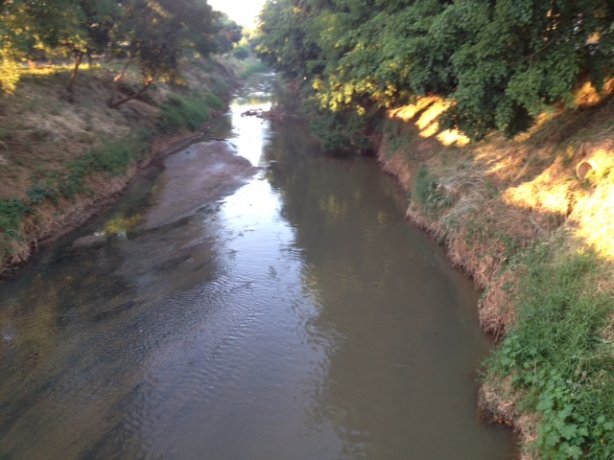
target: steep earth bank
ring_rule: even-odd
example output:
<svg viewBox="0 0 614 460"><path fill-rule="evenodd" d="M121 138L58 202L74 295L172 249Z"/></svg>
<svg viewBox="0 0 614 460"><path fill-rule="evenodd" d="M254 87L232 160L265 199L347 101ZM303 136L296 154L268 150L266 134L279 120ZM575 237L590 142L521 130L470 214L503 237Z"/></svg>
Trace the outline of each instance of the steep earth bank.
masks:
<svg viewBox="0 0 614 460"><path fill-rule="evenodd" d="M579 110L545 115L530 132L511 140L494 135L472 146L461 133L439 129L437 118L446 104L438 98L422 98L416 104L388 111L377 156L385 171L396 176L409 195L407 218L430 233L446 246L451 261L471 275L483 293L478 307L481 324L500 343L493 357L486 364L480 398L482 409L497 421L513 425L520 434L523 458L611 458L614 453L613 433L614 319L614 212L614 100L602 100L588 87L578 94Z"/></svg>
<svg viewBox="0 0 614 460"><path fill-rule="evenodd" d="M181 84L159 84L140 97L126 103L117 110L108 107L107 102L113 91L113 64L90 68L86 66L79 75L73 94L68 94L65 89L69 69L58 66L47 66L24 69L20 85L14 94L0 96L0 276L8 275L25 262L44 244L80 225L113 200L138 173L163 157L205 136L217 115L225 111L232 87L237 83L238 64L226 61L211 60L187 64ZM122 95L130 95L139 88L139 77L135 70L130 70L118 89Z"/></svg>

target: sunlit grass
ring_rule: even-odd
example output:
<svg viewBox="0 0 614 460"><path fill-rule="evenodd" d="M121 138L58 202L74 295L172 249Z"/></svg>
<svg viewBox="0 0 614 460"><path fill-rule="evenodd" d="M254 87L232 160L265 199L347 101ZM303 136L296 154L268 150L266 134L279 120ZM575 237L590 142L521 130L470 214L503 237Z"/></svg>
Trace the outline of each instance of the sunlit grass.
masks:
<svg viewBox="0 0 614 460"><path fill-rule="evenodd" d="M63 64L41 65L34 65L20 68L19 72L21 76L49 76L72 71L74 68L74 63L67 63ZM100 64L96 64L82 63L79 68L79 72L86 72L102 68Z"/></svg>
<svg viewBox="0 0 614 460"><path fill-rule="evenodd" d="M575 102L578 107L589 107L594 106L602 102L607 97L614 93L614 78L610 78L605 83L601 93L589 82L584 83L576 92L575 97Z"/></svg>
<svg viewBox="0 0 614 460"><path fill-rule="evenodd" d="M451 129L441 130L439 119L442 114L452 105L452 102L437 96L425 96L417 99L416 103L393 109L388 112L388 116L391 118L399 119L405 122L413 122L419 130L419 136L423 138L436 138L443 146L464 146L470 143L469 138L461 132L455 129Z"/></svg>
<svg viewBox="0 0 614 460"><path fill-rule="evenodd" d="M570 204L570 188L568 182L558 176L551 169L547 169L534 179L523 183L518 186L508 188L503 195L504 202L521 208L543 212L566 215Z"/></svg>

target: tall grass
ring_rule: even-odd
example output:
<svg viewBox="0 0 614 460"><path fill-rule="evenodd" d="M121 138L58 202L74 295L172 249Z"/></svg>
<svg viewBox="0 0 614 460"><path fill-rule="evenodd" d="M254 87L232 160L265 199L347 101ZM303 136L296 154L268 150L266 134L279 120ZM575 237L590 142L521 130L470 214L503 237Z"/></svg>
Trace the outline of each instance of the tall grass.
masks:
<svg viewBox="0 0 614 460"><path fill-rule="evenodd" d="M537 414L539 421L537 448L543 459L563 460L583 458L604 460L614 458L614 347L601 334L614 310L614 298L594 291L591 280L600 267L600 262L594 254L582 254L554 257L555 249L543 245L531 251L526 260L527 273L519 289L517 320L512 330L487 364L488 372L500 377L511 376L513 384L524 396L522 401L523 409Z"/></svg>
<svg viewBox="0 0 614 460"><path fill-rule="evenodd" d="M196 130L201 128L210 119L212 110L221 110L224 106L223 102L214 94L210 93L206 95L199 95L195 94L187 95L171 95L161 108L161 127L164 132L173 132L183 129Z"/></svg>
<svg viewBox="0 0 614 460"><path fill-rule="evenodd" d="M12 237L16 236L22 219L29 211L29 207L21 200L17 199L11 199L9 200L0 200L0 232L7 236Z"/></svg>
<svg viewBox="0 0 614 460"><path fill-rule="evenodd" d="M261 73L268 72L272 71L270 67L262 61L258 59L252 59L244 61L244 67L241 69L240 76L243 80L257 73Z"/></svg>
<svg viewBox="0 0 614 460"><path fill-rule="evenodd" d="M430 213L449 207L452 203L452 200L441 186L437 178L431 173L427 167L423 165L419 170L415 180L414 191L414 195L418 203L422 206L424 210Z"/></svg>

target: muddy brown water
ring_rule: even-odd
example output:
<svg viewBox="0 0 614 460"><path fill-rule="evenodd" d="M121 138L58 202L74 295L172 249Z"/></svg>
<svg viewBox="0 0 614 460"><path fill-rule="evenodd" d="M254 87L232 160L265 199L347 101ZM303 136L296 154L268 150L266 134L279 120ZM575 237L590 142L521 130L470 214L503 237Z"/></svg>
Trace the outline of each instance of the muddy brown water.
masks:
<svg viewBox="0 0 614 460"><path fill-rule="evenodd" d="M187 180L171 164L190 165L190 155L207 153L207 143L172 156L164 173L155 172L137 182L110 212L41 255L18 279L0 284L0 458L21 459L58 458L297 459L514 459L513 439L506 429L480 423L476 416L476 370L490 349L478 326L475 309L477 295L469 281L449 266L440 248L403 220L404 199L395 183L369 159L342 159L323 156L301 122L294 120L274 124L239 114L249 108L266 107L268 87L264 79L236 99L228 118L233 125L226 145L259 168L256 174L240 160L242 173L212 195L192 186L182 199L180 183ZM178 201L175 217L167 205L169 198ZM188 175L198 178L198 160Z"/></svg>

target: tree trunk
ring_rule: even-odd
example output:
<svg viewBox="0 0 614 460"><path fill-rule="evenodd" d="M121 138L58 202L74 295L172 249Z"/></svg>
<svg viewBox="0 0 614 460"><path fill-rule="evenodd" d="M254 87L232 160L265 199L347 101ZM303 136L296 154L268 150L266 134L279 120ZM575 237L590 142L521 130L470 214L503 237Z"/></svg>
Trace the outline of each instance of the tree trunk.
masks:
<svg viewBox="0 0 614 460"><path fill-rule="evenodd" d="M119 88L119 84L124 78L129 66L132 62L133 56L131 53L128 58L124 64L119 74L118 74L113 78L114 84L111 96L108 100L108 106L112 108L118 108L115 105L115 98L117 94Z"/></svg>
<svg viewBox="0 0 614 460"><path fill-rule="evenodd" d="M116 109L121 105L129 101L139 97L143 95L146 91L152 84L155 80L152 78L146 81L141 89L132 95L120 99L116 101L111 102L110 107Z"/></svg>
<svg viewBox="0 0 614 460"><path fill-rule="evenodd" d="M72 93L74 89L74 84L76 80L81 62L83 57L83 53L81 52L76 52L75 55L75 62L71 76L69 81L67 85L67 89L69 93Z"/></svg>

